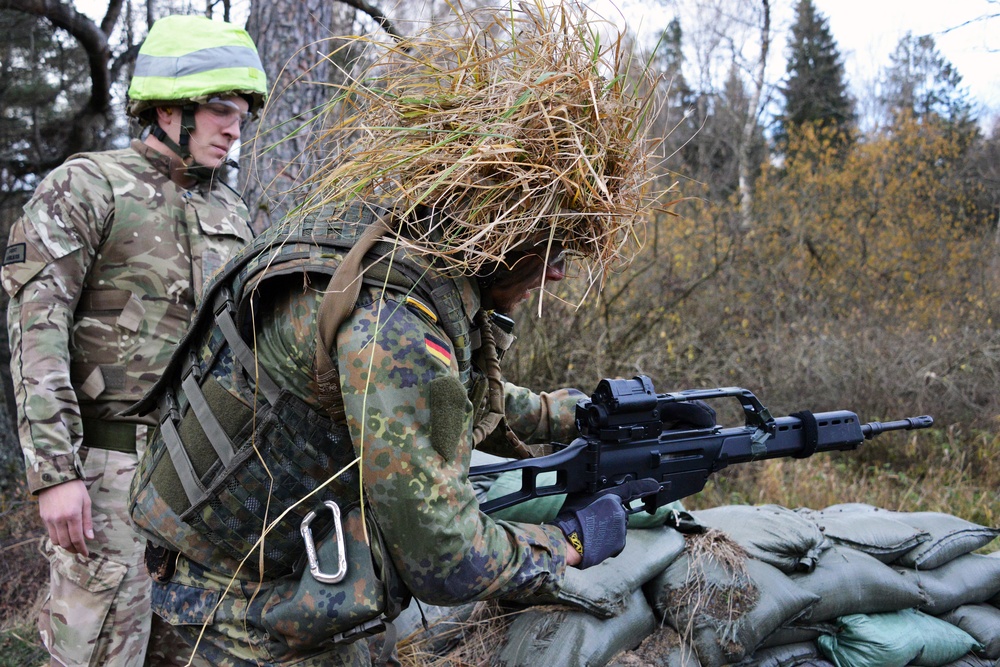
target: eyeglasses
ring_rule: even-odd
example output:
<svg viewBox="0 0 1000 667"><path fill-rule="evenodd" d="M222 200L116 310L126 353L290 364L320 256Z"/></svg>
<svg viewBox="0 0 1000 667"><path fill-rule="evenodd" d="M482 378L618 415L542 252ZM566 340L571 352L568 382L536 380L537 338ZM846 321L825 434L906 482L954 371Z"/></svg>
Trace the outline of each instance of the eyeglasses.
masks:
<svg viewBox="0 0 1000 667"><path fill-rule="evenodd" d="M251 117L249 113L244 111L234 102L230 100L223 100L214 98L200 105L199 109L203 110L216 122L226 128L236 121L241 130L247 125Z"/></svg>

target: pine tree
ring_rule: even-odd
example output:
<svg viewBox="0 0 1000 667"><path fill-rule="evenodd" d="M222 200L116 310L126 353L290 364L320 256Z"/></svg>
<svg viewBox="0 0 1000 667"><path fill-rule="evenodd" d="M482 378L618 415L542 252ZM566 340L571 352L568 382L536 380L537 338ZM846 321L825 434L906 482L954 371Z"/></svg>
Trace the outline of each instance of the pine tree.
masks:
<svg viewBox="0 0 1000 667"><path fill-rule="evenodd" d="M962 77L954 67L937 49L933 37L929 35L915 36L908 32L899 42L890 59L891 63L885 73L883 103L894 119L905 112L919 120L940 119L959 128L975 123L967 92L962 86Z"/></svg>
<svg viewBox="0 0 1000 667"><path fill-rule="evenodd" d="M790 131L806 123L811 123L826 129L847 130L854 122L853 102L847 90L844 68L838 47L830 31L827 18L818 12L811 0L799 0L796 10L796 21L792 28L786 69L787 79L781 90L785 99L785 109L779 120L779 127L776 137L779 145L785 145Z"/></svg>

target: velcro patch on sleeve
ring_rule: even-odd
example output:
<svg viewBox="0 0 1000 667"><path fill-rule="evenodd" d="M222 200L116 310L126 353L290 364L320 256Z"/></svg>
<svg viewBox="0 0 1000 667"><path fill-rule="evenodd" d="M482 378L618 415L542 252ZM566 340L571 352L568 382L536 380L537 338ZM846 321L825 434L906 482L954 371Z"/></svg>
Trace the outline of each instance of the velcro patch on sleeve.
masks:
<svg viewBox="0 0 1000 667"><path fill-rule="evenodd" d="M26 256L26 244L22 242L7 247L4 256L2 265L5 266L12 264L25 262Z"/></svg>
<svg viewBox="0 0 1000 667"><path fill-rule="evenodd" d="M438 360L448 368L451 364L452 354L447 344L434 336L427 334L425 340L426 349L429 355Z"/></svg>
<svg viewBox="0 0 1000 667"><path fill-rule="evenodd" d="M450 375L436 378L430 384L430 438L432 446L446 461L452 461L465 427L465 418L468 398L464 387L458 379Z"/></svg>

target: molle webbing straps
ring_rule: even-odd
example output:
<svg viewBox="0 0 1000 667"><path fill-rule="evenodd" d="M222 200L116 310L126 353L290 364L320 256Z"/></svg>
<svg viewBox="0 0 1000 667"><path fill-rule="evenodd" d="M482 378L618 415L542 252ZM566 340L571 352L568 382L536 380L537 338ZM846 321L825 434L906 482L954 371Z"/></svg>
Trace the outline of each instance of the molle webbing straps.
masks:
<svg viewBox="0 0 1000 667"><path fill-rule="evenodd" d="M201 370L197 358L190 352L190 367L182 371L181 388L196 419L206 438L224 467L228 468L236 455L237 447L226 432L205 396L200 383ZM280 394L280 389L276 383L256 361L256 355L240 335L232 316L234 306L229 288L223 288L216 293L213 305L216 323L240 365L254 379L256 388L263 394L268 404L275 405ZM199 505L206 497L206 491L200 481L178 431L179 414L172 414L176 410L165 410L161 416L161 432L169 455L191 506Z"/></svg>
<svg viewBox="0 0 1000 667"><path fill-rule="evenodd" d="M315 364L319 390L318 401L335 421L342 423L347 419L339 384L339 373L336 365L328 352L336 342L337 330L353 310L359 296L362 283L362 263L365 256L387 230L381 218L376 217L346 256L332 277L317 315L317 347Z"/></svg>

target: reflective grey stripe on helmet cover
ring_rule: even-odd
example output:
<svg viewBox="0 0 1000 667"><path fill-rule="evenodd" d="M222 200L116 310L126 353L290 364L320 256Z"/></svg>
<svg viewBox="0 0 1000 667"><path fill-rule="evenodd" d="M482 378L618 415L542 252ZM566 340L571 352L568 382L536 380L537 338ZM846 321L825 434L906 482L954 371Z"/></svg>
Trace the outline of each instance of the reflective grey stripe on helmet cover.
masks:
<svg viewBox="0 0 1000 667"><path fill-rule="evenodd" d="M192 75L214 70L239 67L247 67L264 71L258 54L254 49L243 46L217 46L203 49L177 57L154 56L140 53L136 60L134 77L178 77Z"/></svg>

